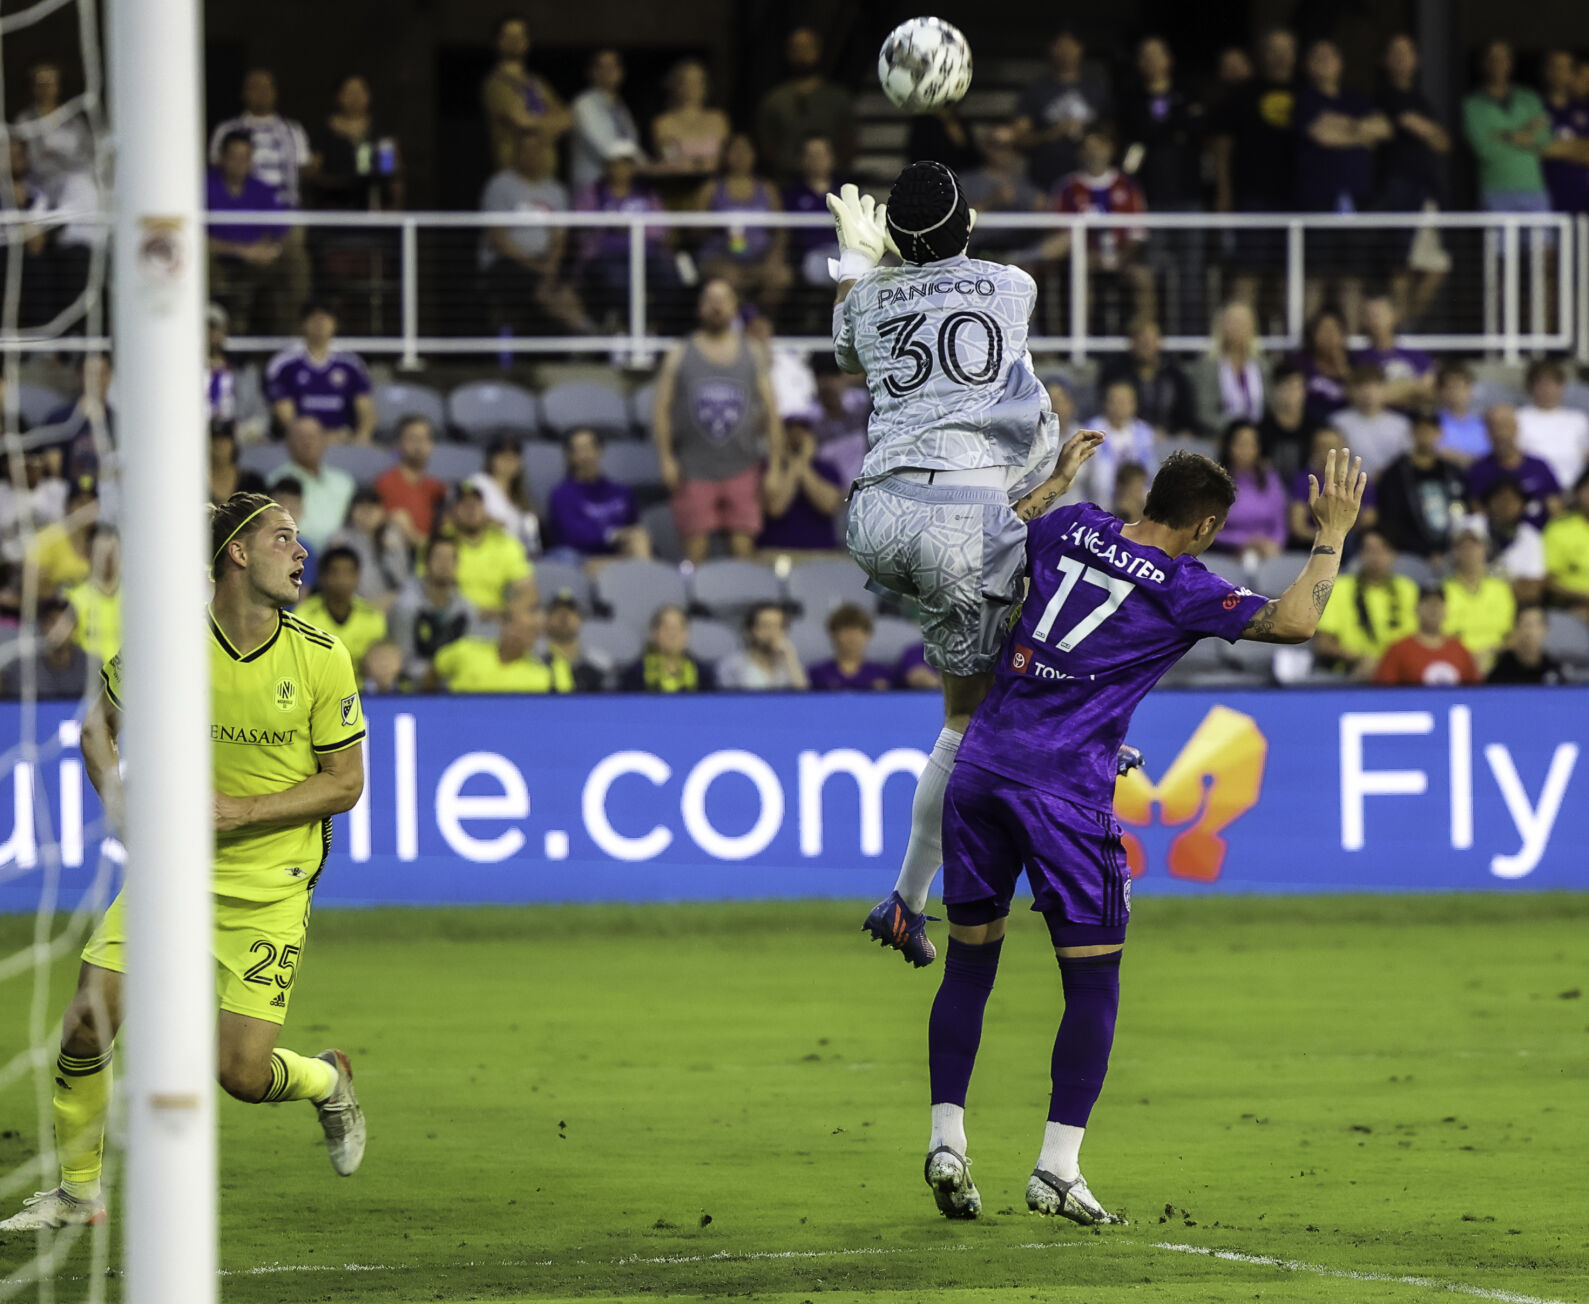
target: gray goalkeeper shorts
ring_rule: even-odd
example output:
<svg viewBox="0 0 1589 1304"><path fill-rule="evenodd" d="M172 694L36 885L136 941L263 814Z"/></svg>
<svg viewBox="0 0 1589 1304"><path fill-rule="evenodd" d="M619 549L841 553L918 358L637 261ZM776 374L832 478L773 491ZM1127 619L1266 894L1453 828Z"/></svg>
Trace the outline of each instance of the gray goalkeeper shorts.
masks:
<svg viewBox="0 0 1589 1304"><path fill-rule="evenodd" d="M849 552L869 577L868 588L913 599L920 605L926 661L943 672L962 677L991 672L997 664L1010 618L1021 597L1025 562L1026 527L1011 509L1006 493L992 488L918 483L891 476L857 488L850 501L846 541Z"/></svg>

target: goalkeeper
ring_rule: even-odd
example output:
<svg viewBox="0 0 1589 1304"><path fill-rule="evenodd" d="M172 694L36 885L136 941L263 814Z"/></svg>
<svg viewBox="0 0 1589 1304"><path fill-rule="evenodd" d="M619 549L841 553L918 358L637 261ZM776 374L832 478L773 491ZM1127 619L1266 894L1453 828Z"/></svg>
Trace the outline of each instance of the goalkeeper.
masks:
<svg viewBox="0 0 1589 1304"><path fill-rule="evenodd" d="M836 221L841 255L833 269L838 283L833 319L834 350L841 369L865 374L873 403L868 454L851 496L847 548L870 578L869 588L914 599L921 611L926 660L942 673L945 718L914 797L909 841L894 891L869 914L863 928L920 967L937 955L925 929L928 892L942 859L941 823L945 788L966 726L991 685L1006 626L1021 596L1027 522L1051 508L1104 438L1100 432L1079 431L1060 449L1057 420L1032 364L1026 341L1037 285L1025 271L965 255L975 217L952 170L936 162L915 162L899 173L885 207L848 185L826 199ZM878 267L885 251L900 256L903 266Z"/></svg>
<svg viewBox="0 0 1589 1304"><path fill-rule="evenodd" d="M209 613L215 838L213 947L218 997L218 1081L229 1094L249 1104L303 1099L314 1104L335 1171L350 1176L362 1161L366 1131L346 1054L331 1049L311 1059L277 1046L304 946L312 893L330 847L332 815L351 809L362 791L364 722L351 660L341 642L285 612L298 600L306 556L291 515L264 495L238 493L212 512L213 600ZM32 1196L18 1214L0 1224L0 1233L103 1222L106 1214L100 1179L114 1040L121 1024L125 892L138 890L135 876L111 905L83 952L77 990L65 1015L53 1092L55 1143L63 1178L58 1188ZM119 826L123 797L116 746L124 688L119 655L103 668L104 689L84 723L81 751L111 824Z"/></svg>

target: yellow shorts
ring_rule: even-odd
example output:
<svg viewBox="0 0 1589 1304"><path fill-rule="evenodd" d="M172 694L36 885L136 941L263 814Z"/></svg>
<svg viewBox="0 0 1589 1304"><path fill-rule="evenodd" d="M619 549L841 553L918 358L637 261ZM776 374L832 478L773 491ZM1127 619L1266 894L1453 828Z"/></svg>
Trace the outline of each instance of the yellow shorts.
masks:
<svg viewBox="0 0 1589 1304"><path fill-rule="evenodd" d="M307 889L277 901L261 902L215 895L213 953L215 958L218 1001L222 1010L279 1024L284 1024L298 964L305 942L312 895ZM120 973L126 972L124 890L114 900L82 952L83 961Z"/></svg>

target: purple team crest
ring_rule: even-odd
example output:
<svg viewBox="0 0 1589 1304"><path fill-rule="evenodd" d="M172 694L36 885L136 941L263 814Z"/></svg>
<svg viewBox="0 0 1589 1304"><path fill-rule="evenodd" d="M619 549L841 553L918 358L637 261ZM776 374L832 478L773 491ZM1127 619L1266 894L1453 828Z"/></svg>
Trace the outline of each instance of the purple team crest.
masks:
<svg viewBox="0 0 1589 1304"><path fill-rule="evenodd" d="M744 417L747 404L745 390L739 385L728 380L714 379L701 382L695 389L695 412L697 424L712 442L723 443L732 435Z"/></svg>

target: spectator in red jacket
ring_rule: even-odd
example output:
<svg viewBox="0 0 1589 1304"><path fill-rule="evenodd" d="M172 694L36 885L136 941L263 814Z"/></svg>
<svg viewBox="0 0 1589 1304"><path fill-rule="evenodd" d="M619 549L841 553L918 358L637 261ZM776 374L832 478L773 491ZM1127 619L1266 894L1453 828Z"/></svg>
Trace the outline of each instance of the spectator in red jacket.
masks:
<svg viewBox="0 0 1589 1304"><path fill-rule="evenodd" d="M1123 291L1131 303L1123 313L1118 302L1109 304L1118 326L1136 317L1157 318L1153 281L1144 253L1148 233L1143 227L1094 227L1089 230L1087 248L1090 290L1095 306L1101 299L1118 301ZM1136 214L1148 211L1146 201L1138 184L1114 165L1115 140L1106 128L1090 128L1082 140L1078 169L1062 179L1051 192L1051 207L1061 214L1100 213ZM1070 257L1070 233L1064 230L1043 243L1043 254L1052 260Z"/></svg>
<svg viewBox="0 0 1589 1304"><path fill-rule="evenodd" d="M1421 685L1444 686L1481 683L1482 677L1474 659L1458 638L1441 632L1446 616L1446 602L1443 588L1432 583L1421 589L1416 613L1418 625L1417 632L1392 644L1381 659L1374 673L1374 682L1383 685L1417 686Z"/></svg>
<svg viewBox="0 0 1589 1304"><path fill-rule="evenodd" d="M433 533L437 513L447 498L447 487L441 480L428 473L429 462L434 450L434 434L429 421L420 415L408 415L400 421L397 432L398 462L375 481L374 487L392 523L398 526L411 547L420 548Z"/></svg>

